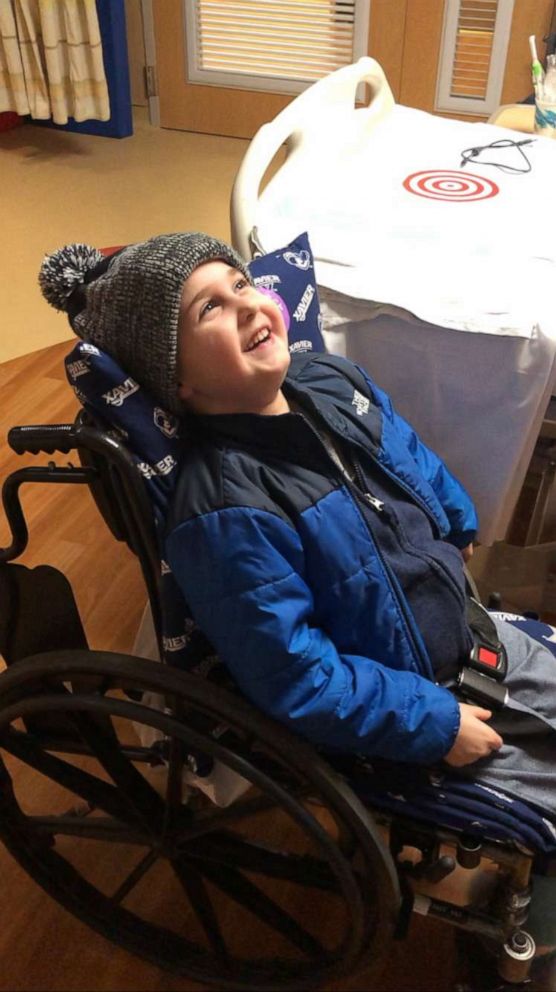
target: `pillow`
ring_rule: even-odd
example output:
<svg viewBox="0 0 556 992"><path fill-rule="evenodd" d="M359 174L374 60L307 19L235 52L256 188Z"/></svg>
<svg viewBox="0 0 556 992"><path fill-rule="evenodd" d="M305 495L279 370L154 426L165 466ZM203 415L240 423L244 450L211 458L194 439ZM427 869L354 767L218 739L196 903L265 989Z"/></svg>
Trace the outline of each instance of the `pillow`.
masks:
<svg viewBox="0 0 556 992"><path fill-rule="evenodd" d="M307 233L303 233L286 246L268 254L254 258L248 266L254 282L258 289L273 298L280 307L288 332L290 353L313 350L322 352L326 350L321 331L322 321L314 271L314 261Z"/></svg>
<svg viewBox="0 0 556 992"><path fill-rule="evenodd" d="M163 518L176 480L182 441L180 435L181 424L178 418L161 407L123 370L113 358L90 343L79 340L65 360L66 375L80 403L109 431L114 431L132 453L146 481L155 510L160 510Z"/></svg>

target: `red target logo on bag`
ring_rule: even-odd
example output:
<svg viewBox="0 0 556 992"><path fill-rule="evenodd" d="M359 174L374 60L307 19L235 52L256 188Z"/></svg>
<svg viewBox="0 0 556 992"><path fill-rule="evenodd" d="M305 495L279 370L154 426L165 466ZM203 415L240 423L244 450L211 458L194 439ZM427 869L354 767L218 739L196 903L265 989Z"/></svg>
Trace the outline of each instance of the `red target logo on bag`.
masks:
<svg viewBox="0 0 556 992"><path fill-rule="evenodd" d="M499 187L489 179L459 170L431 170L413 173L404 180L403 185L407 191L416 195L435 200L454 202L466 202L487 199L497 195L499 191Z"/></svg>

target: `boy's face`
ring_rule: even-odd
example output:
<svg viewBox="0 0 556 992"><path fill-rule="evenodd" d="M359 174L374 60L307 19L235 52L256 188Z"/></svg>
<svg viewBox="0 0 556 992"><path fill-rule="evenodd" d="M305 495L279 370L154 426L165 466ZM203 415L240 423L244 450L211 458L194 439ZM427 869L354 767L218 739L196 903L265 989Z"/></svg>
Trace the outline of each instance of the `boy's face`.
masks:
<svg viewBox="0 0 556 992"><path fill-rule="evenodd" d="M242 274L222 261L211 261L196 268L183 286L178 331L178 393L189 408L198 413L282 413L283 398L280 389L290 362L286 330L278 306L250 285Z"/></svg>

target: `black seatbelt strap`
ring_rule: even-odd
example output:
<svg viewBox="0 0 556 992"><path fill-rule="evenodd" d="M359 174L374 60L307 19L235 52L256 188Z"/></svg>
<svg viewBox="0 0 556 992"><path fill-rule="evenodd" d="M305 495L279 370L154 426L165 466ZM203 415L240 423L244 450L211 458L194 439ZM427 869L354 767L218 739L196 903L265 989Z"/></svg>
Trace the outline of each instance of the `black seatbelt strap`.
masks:
<svg viewBox="0 0 556 992"><path fill-rule="evenodd" d="M513 699L503 681L507 673L508 663L506 651L498 636L496 625L487 610L473 598L469 596L466 607L466 618L473 635L473 646L459 673L451 687L457 696L465 701L491 709L495 715L494 722L499 733L544 734L556 730L556 721ZM512 714L520 714L516 721Z"/></svg>
<svg viewBox="0 0 556 992"><path fill-rule="evenodd" d="M508 664L506 651L498 636L498 632L495 624L487 610L472 597L468 597L466 604L466 619L473 635L473 646L466 664L472 669L499 682L503 681L507 672Z"/></svg>

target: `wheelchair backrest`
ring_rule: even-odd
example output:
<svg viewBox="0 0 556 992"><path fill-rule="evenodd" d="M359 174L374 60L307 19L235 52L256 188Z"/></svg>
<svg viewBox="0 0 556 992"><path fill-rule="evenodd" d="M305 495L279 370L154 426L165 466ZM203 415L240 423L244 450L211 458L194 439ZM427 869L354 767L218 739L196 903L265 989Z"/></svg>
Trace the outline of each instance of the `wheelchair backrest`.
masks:
<svg viewBox="0 0 556 992"><path fill-rule="evenodd" d="M120 540L124 540L139 559L149 594L161 657L169 664L188 671L203 669L214 653L209 643L194 622L170 569L164 559L163 544L165 519L176 481L181 448L188 442L184 433L185 423L161 407L108 355L86 342L79 342L65 360L67 375L84 410L78 421L81 433L88 427L97 431L103 439L104 450L85 445L79 447L81 463L94 469L91 491L101 513L112 532Z"/></svg>

